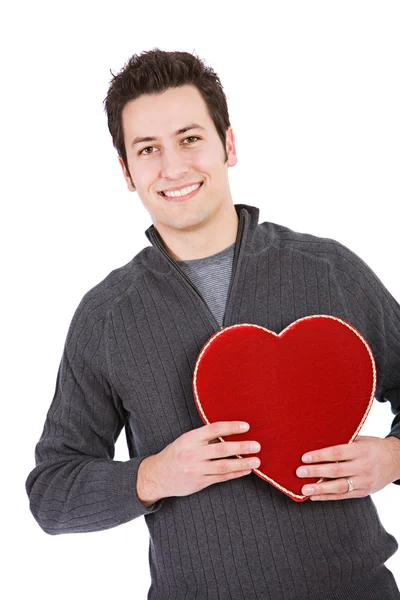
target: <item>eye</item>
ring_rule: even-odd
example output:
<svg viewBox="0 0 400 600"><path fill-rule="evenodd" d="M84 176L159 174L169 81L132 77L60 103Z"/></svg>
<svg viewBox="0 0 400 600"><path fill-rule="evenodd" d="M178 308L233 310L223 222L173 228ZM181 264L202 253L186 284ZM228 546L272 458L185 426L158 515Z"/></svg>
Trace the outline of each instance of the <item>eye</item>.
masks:
<svg viewBox="0 0 400 600"><path fill-rule="evenodd" d="M147 155L147 156L154 153L153 151L149 152L146 151L148 150L152 150L155 148L151 146L143 148L140 152L139 150L138 155ZM182 141L184 142L188 140L194 140L190 142L189 145L199 140L200 138L197 136L189 136ZM187 145L189 144L184 144Z"/></svg>
<svg viewBox="0 0 400 600"><path fill-rule="evenodd" d="M148 147L144 148L137 154L142 155L140 154L148 155L152 153L153 152L149 153L145 152L145 150L148 150L154 148L152 147Z"/></svg>

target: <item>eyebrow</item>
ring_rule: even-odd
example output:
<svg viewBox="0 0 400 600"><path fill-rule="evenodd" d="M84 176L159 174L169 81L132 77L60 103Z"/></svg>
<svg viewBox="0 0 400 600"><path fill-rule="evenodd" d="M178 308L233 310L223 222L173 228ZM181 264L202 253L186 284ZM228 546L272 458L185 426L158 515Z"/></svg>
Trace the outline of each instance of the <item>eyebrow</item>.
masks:
<svg viewBox="0 0 400 600"><path fill-rule="evenodd" d="M181 128L174 132L173 136L177 136L182 134L192 129L199 129L205 131L205 128L200 125L195 123L192 123L182 128ZM156 141L160 138L158 138L154 136L147 136L143 137L135 137L131 145L131 147L133 147L137 144L143 142L151 142Z"/></svg>

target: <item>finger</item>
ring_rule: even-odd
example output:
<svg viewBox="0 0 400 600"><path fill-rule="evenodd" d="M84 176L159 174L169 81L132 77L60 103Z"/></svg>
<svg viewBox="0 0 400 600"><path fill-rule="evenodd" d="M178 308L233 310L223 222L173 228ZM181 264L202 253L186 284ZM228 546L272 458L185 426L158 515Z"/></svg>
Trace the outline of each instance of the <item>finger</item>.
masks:
<svg viewBox="0 0 400 600"><path fill-rule="evenodd" d="M216 476L214 475L206 475L206 485L203 487L207 487L210 485L237 478L248 475L253 472L251 469L242 471L235 471Z"/></svg>
<svg viewBox="0 0 400 600"><path fill-rule="evenodd" d="M311 484L307 484L302 487L301 493L306 496L335 495L340 495L354 493L357 489L359 493L363 488L362 479L358 477L350 477L353 485L353 492L349 492L349 485L346 477L334 480L325 481L320 483Z"/></svg>
<svg viewBox="0 0 400 600"><path fill-rule="evenodd" d="M213 444L205 447L203 453L203 458L206 460L218 459L230 456L240 456L244 454L251 454L259 452L261 448L260 444L256 441L245 441L243 442L223 442L216 445Z"/></svg>
<svg viewBox="0 0 400 600"><path fill-rule="evenodd" d="M242 434L249 430L249 424L244 422L236 421L229 421L227 422L215 422L205 426L201 427L194 431L198 436L199 441L203 443L207 443L213 439L229 435L238 434Z"/></svg>
<svg viewBox="0 0 400 600"><path fill-rule="evenodd" d="M359 444L349 443L325 448L308 452L302 456L302 461L305 463L311 463L332 462L356 459L361 455L360 446Z"/></svg>
<svg viewBox="0 0 400 600"><path fill-rule="evenodd" d="M320 464L314 465L301 466L297 468L296 475L301 478L307 477L308 478L326 478L333 479L346 478L360 471L357 461L344 461L346 462Z"/></svg>
<svg viewBox="0 0 400 600"><path fill-rule="evenodd" d="M246 471L250 469L254 469L260 467L260 459L256 457L252 457L244 459L234 458L215 461L208 461L206 464L206 470L205 474L217 476L223 476L230 473L237 471Z"/></svg>

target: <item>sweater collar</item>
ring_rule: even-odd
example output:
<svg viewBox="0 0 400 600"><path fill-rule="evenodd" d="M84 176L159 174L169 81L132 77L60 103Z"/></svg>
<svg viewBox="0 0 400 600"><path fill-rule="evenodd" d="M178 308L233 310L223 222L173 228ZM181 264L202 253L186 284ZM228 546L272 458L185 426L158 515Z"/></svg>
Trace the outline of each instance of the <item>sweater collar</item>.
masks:
<svg viewBox="0 0 400 600"><path fill-rule="evenodd" d="M162 239L159 233L152 224L145 232L145 234L152 246L146 248L142 256L142 259L148 268L161 274L166 275L170 273L171 267L170 261L173 260L168 258L168 252ZM258 223L259 215L259 208L243 204L234 204L239 220L239 226L238 233L241 225L243 230L240 247L240 254L251 252L253 244L254 237ZM165 253L160 249L160 245L164 247Z"/></svg>
<svg viewBox="0 0 400 600"><path fill-rule="evenodd" d="M259 217L259 209L253 206L242 204L234 204L239 219L245 219L244 228L244 240L250 241L251 238L258 223ZM144 232L146 236L155 249L159 252L158 248L154 245L153 240L153 236L156 236L160 242L164 245L161 237L159 233L153 224Z"/></svg>

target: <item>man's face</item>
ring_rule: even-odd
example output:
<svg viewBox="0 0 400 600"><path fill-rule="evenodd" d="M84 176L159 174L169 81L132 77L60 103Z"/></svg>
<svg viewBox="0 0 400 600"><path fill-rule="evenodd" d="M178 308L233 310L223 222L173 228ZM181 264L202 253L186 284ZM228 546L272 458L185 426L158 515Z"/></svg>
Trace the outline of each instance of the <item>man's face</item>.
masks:
<svg viewBox="0 0 400 600"><path fill-rule="evenodd" d="M143 204L150 214L154 224L161 234L175 230L197 230L222 214L232 203L228 179L228 167L237 163L233 131L230 127L227 132L226 149L229 160L225 163L224 149L206 105L197 88L190 84L176 88L171 88L160 94L147 94L127 103L122 114L124 137L131 180L121 158L119 160L130 191L137 191ZM200 188L182 197L167 197L160 193L178 188L199 184ZM137 141L142 137L155 138L151 140ZM176 133L188 127L191 129Z"/></svg>

